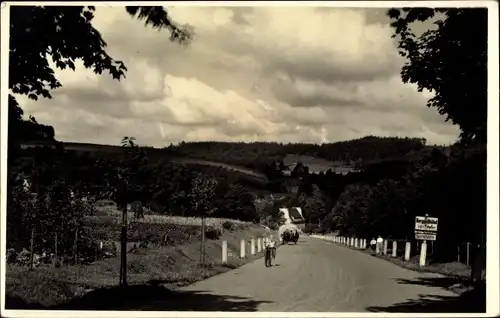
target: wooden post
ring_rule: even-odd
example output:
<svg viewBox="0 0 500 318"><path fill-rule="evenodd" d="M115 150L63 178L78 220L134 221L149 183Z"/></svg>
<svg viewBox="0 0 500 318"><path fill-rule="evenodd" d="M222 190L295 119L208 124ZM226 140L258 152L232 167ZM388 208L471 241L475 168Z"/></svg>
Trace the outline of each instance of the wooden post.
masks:
<svg viewBox="0 0 500 318"><path fill-rule="evenodd" d="M405 247L405 252L404 259L405 261L409 261L410 260L411 252L411 242L406 242Z"/></svg>
<svg viewBox="0 0 500 318"><path fill-rule="evenodd" d="M420 254L420 258L419 265L422 267L426 265L426 261L427 245L426 240L423 240L422 244L421 245Z"/></svg>
<svg viewBox="0 0 500 318"><path fill-rule="evenodd" d="M34 265L34 245L35 232L35 228L33 227L32 226L31 232L30 249L30 269L33 269Z"/></svg>
<svg viewBox="0 0 500 318"><path fill-rule="evenodd" d="M201 220L201 230L202 234L201 241L200 258L200 262L203 269L204 271L205 265L205 219L204 215L202 215Z"/></svg>
<svg viewBox="0 0 500 318"><path fill-rule="evenodd" d="M54 246L55 262L54 266L57 267L58 267L59 263L58 250L58 237L57 228L56 230L54 240Z"/></svg>
<svg viewBox="0 0 500 318"><path fill-rule="evenodd" d="M225 264L227 263L228 252L227 247L227 241L223 241L222 244L222 263Z"/></svg>
<svg viewBox="0 0 500 318"><path fill-rule="evenodd" d="M240 241L240 258L243 259L245 258L245 241L244 239Z"/></svg>
<svg viewBox="0 0 500 318"><path fill-rule="evenodd" d="M123 286L127 286L127 230L127 205L125 204L123 208L122 220L121 237L121 255L120 269L121 267L120 274L120 285Z"/></svg>
<svg viewBox="0 0 500 318"><path fill-rule="evenodd" d="M75 265L78 264L78 252L77 248L78 236L78 228L77 230L76 228L75 233L73 248L73 261Z"/></svg>
<svg viewBox="0 0 500 318"><path fill-rule="evenodd" d="M457 249L457 262L461 263L460 262L460 247L458 244Z"/></svg>
<svg viewBox="0 0 500 318"><path fill-rule="evenodd" d="M469 241L468 243L467 241L466 250L467 254L466 255L466 265L469 265L470 262L469 261L470 245Z"/></svg>

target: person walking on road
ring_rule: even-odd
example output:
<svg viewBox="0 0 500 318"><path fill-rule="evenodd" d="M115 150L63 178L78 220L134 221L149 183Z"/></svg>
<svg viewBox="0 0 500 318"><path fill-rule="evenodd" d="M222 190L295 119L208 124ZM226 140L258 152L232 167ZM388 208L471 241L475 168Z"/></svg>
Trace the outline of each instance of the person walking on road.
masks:
<svg viewBox="0 0 500 318"><path fill-rule="evenodd" d="M276 256L276 242L272 234L269 238L268 245L272 252L272 256L274 260Z"/></svg>
<svg viewBox="0 0 500 318"><path fill-rule="evenodd" d="M276 243L272 235L265 241L265 254L266 252L265 259L265 263L266 267L271 267L272 265L272 259L275 259L276 255Z"/></svg>
<svg viewBox="0 0 500 318"><path fill-rule="evenodd" d="M382 254L383 243L384 241L383 239L379 234L378 237L376 241L376 244L377 254L380 255Z"/></svg>

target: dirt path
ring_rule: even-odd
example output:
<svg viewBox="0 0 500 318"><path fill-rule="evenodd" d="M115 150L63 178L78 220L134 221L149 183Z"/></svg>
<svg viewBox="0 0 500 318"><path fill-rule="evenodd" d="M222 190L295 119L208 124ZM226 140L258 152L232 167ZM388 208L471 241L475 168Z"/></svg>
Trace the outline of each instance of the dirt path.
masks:
<svg viewBox="0 0 500 318"><path fill-rule="evenodd" d="M449 304L457 299L457 295L438 286L439 281L446 278L436 274L423 274L407 270L385 261L341 246L304 236L297 245L283 246L278 250L275 267L265 268L263 259L247 264L237 269L182 288L180 291L207 297L217 297L217 303L213 303L205 310L217 310L218 303L221 310L270 311L283 311L362 312L372 311L401 312L422 312L451 311Z"/></svg>

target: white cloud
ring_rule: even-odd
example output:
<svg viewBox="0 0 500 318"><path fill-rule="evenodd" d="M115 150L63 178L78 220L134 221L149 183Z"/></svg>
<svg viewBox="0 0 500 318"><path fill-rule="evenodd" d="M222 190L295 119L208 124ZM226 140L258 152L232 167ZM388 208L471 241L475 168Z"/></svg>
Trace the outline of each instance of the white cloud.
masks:
<svg viewBox="0 0 500 318"><path fill-rule="evenodd" d="M457 137L457 130L425 104L429 96L416 91L414 86L402 84L399 75L402 59L398 56L388 24L373 21L373 10L345 9L285 8L185 7L170 8L169 12L176 21L193 25L196 32L195 41L186 48L170 42L168 33L144 27L143 22L131 19L122 7L98 7L94 24L108 44L108 53L115 58L124 61L129 69L126 79L116 82L107 75L98 76L78 65L77 71L56 71L63 87L54 92L54 99L35 102L20 97L20 101L27 114L33 114L41 123L54 125L57 139L66 140L117 144L123 136L135 136L140 143L159 146L183 140L262 140L320 142L350 139L372 134L425 137L432 143L449 143Z"/></svg>

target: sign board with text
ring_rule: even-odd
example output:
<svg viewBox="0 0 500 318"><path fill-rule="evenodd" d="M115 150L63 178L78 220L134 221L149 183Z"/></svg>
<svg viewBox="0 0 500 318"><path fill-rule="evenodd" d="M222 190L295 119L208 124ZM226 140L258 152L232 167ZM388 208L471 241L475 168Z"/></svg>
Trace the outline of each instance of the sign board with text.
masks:
<svg viewBox="0 0 500 318"><path fill-rule="evenodd" d="M416 216L415 221L415 239L420 240L426 240L435 241L437 236L438 222L438 218L434 217L422 216Z"/></svg>
<svg viewBox="0 0 500 318"><path fill-rule="evenodd" d="M415 223L415 231L429 232L433 232L435 233L437 232L438 224L438 218L434 217L420 216L416 216Z"/></svg>
<svg viewBox="0 0 500 318"><path fill-rule="evenodd" d="M416 229L415 234L415 239L418 240L424 240L435 241L437 236L436 232L431 232L417 231Z"/></svg>

